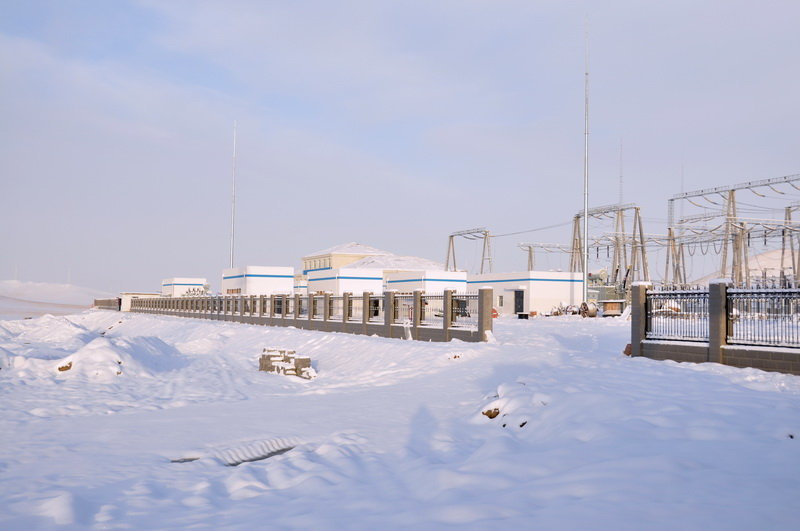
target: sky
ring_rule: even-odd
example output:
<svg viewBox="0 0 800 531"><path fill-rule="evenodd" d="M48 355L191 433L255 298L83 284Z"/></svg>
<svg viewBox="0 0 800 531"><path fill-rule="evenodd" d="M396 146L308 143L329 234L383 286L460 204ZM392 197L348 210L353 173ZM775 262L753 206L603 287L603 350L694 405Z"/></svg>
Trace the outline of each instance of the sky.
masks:
<svg viewBox="0 0 800 531"><path fill-rule="evenodd" d="M590 77L590 205L609 205L622 199L640 205L647 233L664 233L668 198L678 192L800 173L800 109L796 100L800 90L800 3L788 1L613 1L605 2L460 0L384 2L0 1L0 278L73 283L106 290L158 290L161 279L176 276L206 276L215 289L229 260L233 123L237 124L235 265L299 265L302 256L349 240L443 262L449 233L481 226L499 234L557 225L552 229L492 239L496 272L525 270L526 256L516 245L527 240L569 244L572 218L583 206L584 79L585 35L588 26ZM460 268L479 268L480 250L476 242L457 242ZM566 266L563 256L536 257L541 268Z"/></svg>

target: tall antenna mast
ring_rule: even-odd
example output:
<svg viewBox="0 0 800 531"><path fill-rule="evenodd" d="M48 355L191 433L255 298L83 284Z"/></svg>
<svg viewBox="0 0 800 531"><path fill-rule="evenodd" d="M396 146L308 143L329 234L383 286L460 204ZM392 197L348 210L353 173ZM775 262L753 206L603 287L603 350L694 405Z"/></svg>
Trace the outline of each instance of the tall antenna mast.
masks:
<svg viewBox="0 0 800 531"><path fill-rule="evenodd" d="M234 121L233 138L232 176L231 209L231 222L230 245L230 268L234 268L234 257L235 235L235 217L236 195L236 121Z"/></svg>
<svg viewBox="0 0 800 531"><path fill-rule="evenodd" d="M583 231L584 235L583 242L583 301L588 302L588 268L589 246L588 223L588 204L589 150L589 49L588 26L588 18L585 23L585 122L584 145L584 199L583 222Z"/></svg>
<svg viewBox="0 0 800 531"><path fill-rule="evenodd" d="M622 205L623 203L623 140L624 139L620 138L619 161L619 204Z"/></svg>

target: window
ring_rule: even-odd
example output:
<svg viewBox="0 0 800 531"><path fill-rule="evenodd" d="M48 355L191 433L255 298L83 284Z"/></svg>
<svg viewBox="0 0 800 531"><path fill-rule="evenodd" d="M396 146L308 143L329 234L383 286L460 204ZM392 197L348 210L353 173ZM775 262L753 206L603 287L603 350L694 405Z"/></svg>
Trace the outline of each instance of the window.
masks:
<svg viewBox="0 0 800 531"><path fill-rule="evenodd" d="M503 307L503 301L504 299L502 295L498 296L498 305L501 307Z"/></svg>

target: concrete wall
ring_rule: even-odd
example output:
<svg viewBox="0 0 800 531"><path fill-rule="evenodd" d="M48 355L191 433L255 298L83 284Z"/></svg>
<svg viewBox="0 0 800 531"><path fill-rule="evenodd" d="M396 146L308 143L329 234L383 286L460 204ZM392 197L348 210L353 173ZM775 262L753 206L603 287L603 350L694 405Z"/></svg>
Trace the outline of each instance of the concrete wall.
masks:
<svg viewBox="0 0 800 531"><path fill-rule="evenodd" d="M292 294L294 290L294 267L266 266L247 266L243 268L231 268L223 270L221 294L226 295L237 294L248 295Z"/></svg>
<svg viewBox="0 0 800 531"><path fill-rule="evenodd" d="M480 287L491 287L494 291L494 306L500 315L514 315L514 291L521 290L524 294L523 312L527 313L535 311L541 314L549 313L553 308L562 304L567 305L576 305L582 303L582 274L569 272L532 271L513 273L493 273L469 275L468 282L469 289L473 290Z"/></svg>
<svg viewBox="0 0 800 531"><path fill-rule="evenodd" d="M631 319L631 355L660 360L672 360L682 362L714 362L741 368L750 367L768 371L782 372L800 375L800 349L790 348L738 345L727 345L727 283L718 281L709 284L709 338L708 342L651 340L646 339L646 294L651 285L643 282L635 283L632 288Z"/></svg>

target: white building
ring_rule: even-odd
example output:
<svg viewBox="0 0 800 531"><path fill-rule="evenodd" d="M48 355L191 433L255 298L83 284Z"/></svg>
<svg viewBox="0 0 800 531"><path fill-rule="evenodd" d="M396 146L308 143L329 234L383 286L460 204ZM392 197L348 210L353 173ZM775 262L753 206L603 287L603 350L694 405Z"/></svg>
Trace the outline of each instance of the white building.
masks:
<svg viewBox="0 0 800 531"><path fill-rule="evenodd" d="M319 292L329 292L335 295L340 295L346 292L357 294L368 292L379 294L383 292L383 273L381 269L353 268L346 267L331 269L309 271L307 281L307 292L311 294Z"/></svg>
<svg viewBox="0 0 800 531"><path fill-rule="evenodd" d="M294 267L266 266L247 266L242 268L229 268L223 270L221 289L221 295L243 295L248 296L253 295L294 294Z"/></svg>
<svg viewBox="0 0 800 531"><path fill-rule="evenodd" d="M372 247L350 242L303 257L304 275L295 277L295 286L306 282L307 293L328 292L339 295L345 292L360 294L366 291L381 295L385 289L395 289L399 291L412 291L417 288L440 293L445 289L453 289L464 292L466 287L466 273L445 272L441 264L424 258L398 255Z"/></svg>
<svg viewBox="0 0 800 531"><path fill-rule="evenodd" d="M131 308L131 302L133 299L144 298L156 298L161 296L162 294L150 292L122 292L120 295L120 311L129 312Z"/></svg>
<svg viewBox="0 0 800 531"><path fill-rule="evenodd" d="M308 285L307 276L300 273L294 275L293 284L293 292L302 296L306 296L308 293Z"/></svg>
<svg viewBox="0 0 800 531"><path fill-rule="evenodd" d="M312 253L303 257L303 275L307 275L310 272L341 268L347 266L367 257L392 255L392 253L359 243L353 242L346 243Z"/></svg>
<svg viewBox="0 0 800 531"><path fill-rule="evenodd" d="M384 273L384 290L396 290L400 292L409 292L420 290L429 293L439 293L445 290L453 290L458 293L463 293L467 291L467 273L462 271L423 270L419 271L409 271L388 271Z"/></svg>
<svg viewBox="0 0 800 531"><path fill-rule="evenodd" d="M483 287L493 288L493 307L501 315L528 315L534 311L540 314L547 314L555 307L562 305L576 305L581 303L583 282L582 273L542 271L528 271L517 273L492 273L469 275L468 286L471 292Z"/></svg>
<svg viewBox="0 0 800 531"><path fill-rule="evenodd" d="M207 291L208 287L207 278L202 278L175 277L162 280L162 296L173 297L180 297L185 295L189 292Z"/></svg>

